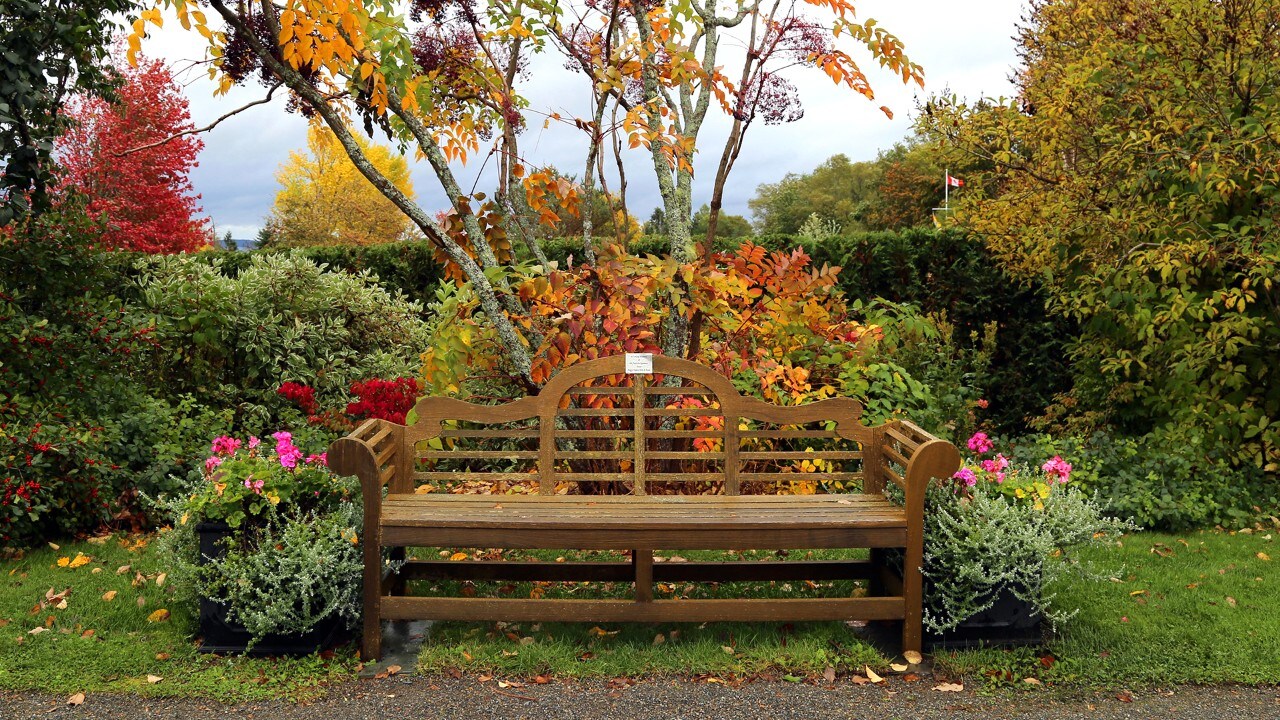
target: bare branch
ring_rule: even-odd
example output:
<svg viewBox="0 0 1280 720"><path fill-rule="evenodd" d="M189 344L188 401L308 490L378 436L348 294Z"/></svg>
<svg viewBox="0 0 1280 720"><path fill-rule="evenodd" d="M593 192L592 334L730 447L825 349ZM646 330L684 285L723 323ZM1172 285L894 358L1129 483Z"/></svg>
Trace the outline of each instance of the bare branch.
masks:
<svg viewBox="0 0 1280 720"><path fill-rule="evenodd" d="M121 157L145 150L151 149L175 140L180 137L208 132L227 119L253 107L271 102L274 92L281 87L282 83L277 81L268 91L266 97L246 104L221 116L206 126L183 131L157 141L139 146L113 154L114 157Z"/></svg>

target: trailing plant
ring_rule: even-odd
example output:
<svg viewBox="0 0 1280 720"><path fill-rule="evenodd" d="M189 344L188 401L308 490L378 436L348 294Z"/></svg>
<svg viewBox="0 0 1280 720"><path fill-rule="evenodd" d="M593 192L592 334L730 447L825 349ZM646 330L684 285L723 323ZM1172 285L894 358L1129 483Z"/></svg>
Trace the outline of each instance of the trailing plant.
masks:
<svg viewBox="0 0 1280 720"><path fill-rule="evenodd" d="M927 499L925 525L925 559L922 571L927 580L924 622L929 629L939 633L956 628L965 620L988 609L1005 593L1031 605L1037 613L1056 627L1069 620L1078 609L1058 607L1047 588L1067 575L1097 576L1097 572L1071 555L1072 548L1106 544L1122 533L1138 529L1134 522L1107 517L1098 503L1085 492L1067 484L1073 467L1057 455L1038 467L1012 462L999 452L985 434L977 433L967 441L973 455L948 483L931 487Z"/></svg>

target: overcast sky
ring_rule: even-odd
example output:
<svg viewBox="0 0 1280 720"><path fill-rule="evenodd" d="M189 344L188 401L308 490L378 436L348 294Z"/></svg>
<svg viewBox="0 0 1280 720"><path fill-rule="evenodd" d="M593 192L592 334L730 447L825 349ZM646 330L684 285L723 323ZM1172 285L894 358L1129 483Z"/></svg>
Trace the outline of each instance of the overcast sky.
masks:
<svg viewBox="0 0 1280 720"><path fill-rule="evenodd" d="M842 153L855 160L870 159L908 134L916 103L933 93L950 92L969 97L1011 95L1009 79L1016 62L1013 38L1024 0L864 0L857 4L859 19L874 18L903 42L909 55L925 69L926 87L908 86L866 61L864 68L878 96L873 103L845 89L837 89L819 70L795 69L788 76L799 88L806 112L800 121L780 126L752 125L726 191L725 206L729 213L748 215L747 203L759 184L776 181L788 172L807 172L833 154ZM286 111L282 97L230 118L203 136L205 145L192 179L206 213L216 223L219 233L230 230L235 238L251 238L263 224L278 188L275 172L291 150L305 147L306 120ZM194 123L202 127L228 111L265 94L257 85L234 89L227 97L213 98L213 85L200 70L181 72L204 54L203 39L169 22L143 43L143 53L168 60L186 87ZM564 71L562 59L554 55L535 59L530 78L521 89L534 108L581 116L588 113L583 76ZM553 164L564 172L580 175L585 152L584 136L579 131L555 126L546 130L534 118L521 140L521 152L535 165ZM729 122L719 113L703 129L695 165L695 208L706 202ZM627 156L628 208L643 221L659 203L651 162L639 149ZM427 164L410 160L418 201L432 212L448 204ZM492 176L480 171L480 159L456 170L467 186L479 180L479 189L490 190ZM877 108L886 104L896 116L890 121ZM737 76L727 55L726 75Z"/></svg>

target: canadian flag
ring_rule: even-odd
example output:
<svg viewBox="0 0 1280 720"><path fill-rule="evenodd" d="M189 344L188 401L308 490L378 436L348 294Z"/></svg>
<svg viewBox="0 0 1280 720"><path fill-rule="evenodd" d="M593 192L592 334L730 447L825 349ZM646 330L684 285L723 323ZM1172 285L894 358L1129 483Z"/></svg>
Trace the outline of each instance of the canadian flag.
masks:
<svg viewBox="0 0 1280 720"><path fill-rule="evenodd" d="M950 187L961 187L964 185L964 181L956 177L946 174L946 184Z"/></svg>

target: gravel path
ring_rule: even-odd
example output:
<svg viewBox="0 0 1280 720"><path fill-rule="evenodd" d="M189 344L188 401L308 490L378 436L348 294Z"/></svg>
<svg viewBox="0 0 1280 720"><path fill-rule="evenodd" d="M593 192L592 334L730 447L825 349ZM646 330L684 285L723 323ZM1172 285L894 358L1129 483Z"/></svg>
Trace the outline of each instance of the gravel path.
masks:
<svg viewBox="0 0 1280 720"><path fill-rule="evenodd" d="M748 683L736 687L684 680L653 680L627 685L599 682L569 682L502 688L495 681L481 682L471 677L395 677L337 685L321 700L305 705L276 701L229 706L203 700L157 700L128 695L92 694L78 708L65 705L65 698L29 693L0 693L0 718L15 720L40 717L117 718L293 719L358 720L377 717L483 720L608 720L625 718L786 720L792 718L835 718L891 720L1013 719L1058 720L1085 718L1104 720L1275 720L1280 717L1280 687L1179 687L1132 692L1129 703L1118 699L1116 693L1075 692L1072 696L1044 689L980 694L968 689L955 693L933 691L931 682L857 686L843 679L833 685L817 686L768 681Z"/></svg>

